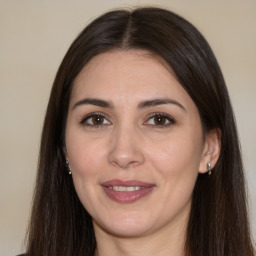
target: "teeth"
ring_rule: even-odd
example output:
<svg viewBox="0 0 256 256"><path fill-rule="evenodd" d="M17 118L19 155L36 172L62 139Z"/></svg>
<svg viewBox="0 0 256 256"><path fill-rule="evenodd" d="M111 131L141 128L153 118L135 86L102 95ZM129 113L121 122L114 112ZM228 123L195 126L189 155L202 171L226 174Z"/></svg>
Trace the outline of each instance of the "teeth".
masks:
<svg viewBox="0 0 256 256"><path fill-rule="evenodd" d="M136 191L141 189L141 187L137 186L123 187L125 186L115 186L111 187L108 187L116 191L123 192L129 192Z"/></svg>

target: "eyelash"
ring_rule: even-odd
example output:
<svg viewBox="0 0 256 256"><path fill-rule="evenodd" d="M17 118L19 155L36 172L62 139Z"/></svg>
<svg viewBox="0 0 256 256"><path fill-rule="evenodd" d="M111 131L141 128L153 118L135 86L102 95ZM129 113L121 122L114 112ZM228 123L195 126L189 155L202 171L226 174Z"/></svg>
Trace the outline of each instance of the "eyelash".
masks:
<svg viewBox="0 0 256 256"><path fill-rule="evenodd" d="M158 112L159 113L154 113L149 117L145 123L145 124L151 120L153 118L163 118L168 121L168 123L156 125L157 124L148 124L146 125L152 126L156 128L165 128L170 126L176 123L175 119L168 115L164 113Z"/></svg>
<svg viewBox="0 0 256 256"><path fill-rule="evenodd" d="M102 113L92 113L87 115L81 120L80 124L81 124L90 128L99 128L105 125L110 125L111 123L108 119L106 115ZM88 123L88 120L94 117L103 118L105 123L105 120L107 120L108 124L92 124Z"/></svg>
<svg viewBox="0 0 256 256"><path fill-rule="evenodd" d="M176 123L175 119L168 115L164 113L157 112L150 115L150 116L144 124L156 128L165 128L170 126ZM111 123L108 119L106 115L102 113L90 113L83 118L80 123L81 124L90 128L101 128L101 127L106 125L110 125ZM156 125L158 124L150 124L147 122L154 118L162 118L166 121L164 122L168 121L168 123L162 124ZM96 124L92 124L88 123L88 120L91 118L95 118L93 117L104 119L103 122L104 122L107 120L108 123Z"/></svg>

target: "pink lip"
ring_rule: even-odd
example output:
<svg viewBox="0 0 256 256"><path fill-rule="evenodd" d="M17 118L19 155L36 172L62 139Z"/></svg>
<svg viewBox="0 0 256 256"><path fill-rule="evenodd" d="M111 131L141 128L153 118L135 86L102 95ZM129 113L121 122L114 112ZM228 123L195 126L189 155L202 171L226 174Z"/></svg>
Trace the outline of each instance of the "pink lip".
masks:
<svg viewBox="0 0 256 256"><path fill-rule="evenodd" d="M119 203L131 203L136 201L144 197L150 193L156 186L155 184L152 184L136 180L130 180L126 181L118 180L112 180L102 183L101 185L104 191L109 198ZM140 187L140 189L135 191L117 191L113 190L112 186L118 186L129 187L133 186Z"/></svg>

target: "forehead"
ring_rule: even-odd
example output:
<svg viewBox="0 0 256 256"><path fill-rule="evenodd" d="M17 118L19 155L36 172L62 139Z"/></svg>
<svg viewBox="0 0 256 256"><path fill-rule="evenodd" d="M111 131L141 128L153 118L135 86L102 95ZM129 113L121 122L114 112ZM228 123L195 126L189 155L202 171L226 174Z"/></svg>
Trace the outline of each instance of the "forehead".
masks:
<svg viewBox="0 0 256 256"><path fill-rule="evenodd" d="M147 52L138 50L134 50L120 51L112 51L100 54L94 57L82 70L75 79L73 86L71 100L77 100L84 97L98 97L113 101L118 100L129 101L142 100L154 97L170 97L183 98L183 101L192 101L187 93L179 83L170 67L159 58Z"/></svg>

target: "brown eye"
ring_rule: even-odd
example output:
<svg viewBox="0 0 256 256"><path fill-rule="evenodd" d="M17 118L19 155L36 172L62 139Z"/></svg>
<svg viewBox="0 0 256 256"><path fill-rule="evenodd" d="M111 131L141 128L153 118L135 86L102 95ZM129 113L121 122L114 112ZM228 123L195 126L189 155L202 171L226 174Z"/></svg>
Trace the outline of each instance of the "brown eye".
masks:
<svg viewBox="0 0 256 256"><path fill-rule="evenodd" d="M174 119L168 115L167 114L163 114L159 113L157 114L155 114L149 118L145 124L152 126L158 127L161 128L167 127L175 123Z"/></svg>
<svg viewBox="0 0 256 256"><path fill-rule="evenodd" d="M103 125L107 125L111 124L106 118L104 115L100 114L93 114L87 117L83 120L82 121L81 123L85 125L93 127L97 127Z"/></svg>
<svg viewBox="0 0 256 256"><path fill-rule="evenodd" d="M156 116L155 115L154 120L155 125L165 125L167 120L168 119L164 116Z"/></svg>
<svg viewBox="0 0 256 256"><path fill-rule="evenodd" d="M91 121L93 125L99 125L103 124L104 120L104 117L99 115L94 115L96 116L91 117Z"/></svg>

